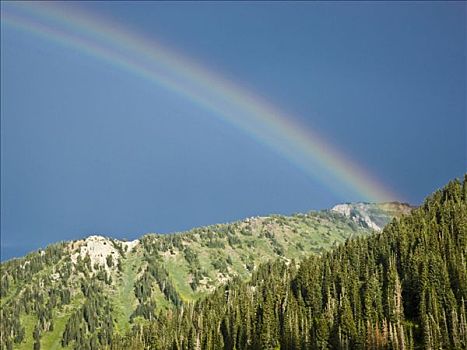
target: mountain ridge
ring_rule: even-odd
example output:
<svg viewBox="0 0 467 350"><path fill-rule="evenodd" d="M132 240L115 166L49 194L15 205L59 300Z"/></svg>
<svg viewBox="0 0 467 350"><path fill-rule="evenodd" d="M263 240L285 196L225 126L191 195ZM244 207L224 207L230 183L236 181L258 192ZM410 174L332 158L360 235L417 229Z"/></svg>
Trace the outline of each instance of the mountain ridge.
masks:
<svg viewBox="0 0 467 350"><path fill-rule="evenodd" d="M141 328L136 328L124 338L116 336L112 344L112 350L172 349L189 350L193 349L214 350L340 349L416 350L421 349L467 349L467 272L465 263L467 255L467 173L462 181L454 180L428 197L420 207L398 220L394 220L380 232L351 239L320 256L311 255L300 263L299 267L276 260L263 265L254 272L250 281L231 280L227 285L219 287L209 296L174 312L162 312L151 322Z"/></svg>
<svg viewBox="0 0 467 350"><path fill-rule="evenodd" d="M316 210L312 210L308 212L335 212L347 217L358 224L364 223L367 228L371 228L380 231L382 227L371 220L371 223L365 221L365 210L369 210L379 209L383 212L392 212L396 215L390 216L388 214L386 224L394 217L398 217L406 214L416 207L406 202L393 201L376 203L359 201L360 202L347 202L339 203L328 209ZM76 239L60 241L48 244L47 246L67 242L76 242L86 240L93 237L100 237L124 244L132 242L140 241L140 238L149 235L165 235L167 236L183 234L195 229L220 225L230 225L240 222L261 219L266 219L278 216L285 216L304 215L304 213L294 213L290 215L275 214L251 216L241 219L195 227L191 229L183 231L176 231L164 233L150 232L144 233L137 238L132 240L121 238L112 237L112 235L95 232ZM46 248L41 247L30 251L21 256L14 257L1 261L2 264L15 259L21 259L32 253L42 251ZM366 207L363 211L354 211L359 208ZM349 208L347 211L341 208ZM393 209L388 210L389 207L393 207Z"/></svg>
<svg viewBox="0 0 467 350"><path fill-rule="evenodd" d="M373 230L337 212L326 210L288 216L276 215L253 217L225 224L218 224L195 228L185 232L169 234L145 234L137 240L125 241L93 234L85 239L57 243L18 259L2 262L1 291L2 328L7 328L10 335L2 340L6 348L11 345L15 349L30 349L33 344L49 349L59 349L71 346L80 350L85 342L92 350L99 347L88 345L95 342L102 344L111 341L113 334L125 334L136 324L148 322L161 312L199 299L211 293L218 287L233 279L247 280L261 265L271 260L278 259L288 264L299 262L310 254L321 254L352 237L371 235ZM364 214L371 218L376 214L381 216L381 211L374 211Z"/></svg>

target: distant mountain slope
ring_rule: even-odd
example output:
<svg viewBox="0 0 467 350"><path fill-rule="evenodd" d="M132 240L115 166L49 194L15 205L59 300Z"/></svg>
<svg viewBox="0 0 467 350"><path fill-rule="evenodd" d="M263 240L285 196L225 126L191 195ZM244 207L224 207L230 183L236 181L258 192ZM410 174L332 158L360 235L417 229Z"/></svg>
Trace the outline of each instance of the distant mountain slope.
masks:
<svg viewBox="0 0 467 350"><path fill-rule="evenodd" d="M126 338L114 337L112 349L138 350L143 349L225 349L229 350L284 349L467 349L467 174L463 182L453 181L427 199L424 204L399 220L395 220L385 227L381 233L353 239L320 256L311 255L298 266L278 260L263 265L253 273L251 281L233 280L218 289L208 297L174 312L163 312L145 327L137 328Z"/></svg>
<svg viewBox="0 0 467 350"><path fill-rule="evenodd" d="M365 236L372 232L369 225L334 211L322 211L290 216L273 215L266 217L256 217L228 224L220 224L194 229L188 232L166 235L149 234L136 241L126 242L100 236L91 236L83 240L59 243L19 259L11 260L1 264L1 347L7 349L29 349L33 348L58 349L65 347L80 349L96 349L111 342L113 334L127 332L133 323L154 319L161 310L173 309L211 293L220 285L234 278L247 281L253 272L263 263L276 258L288 263L293 259L298 261L311 254L320 254L350 237ZM386 221L407 211L408 207L403 205L397 210L384 204L379 208L377 204L372 207Z"/></svg>
<svg viewBox="0 0 467 350"><path fill-rule="evenodd" d="M406 203L394 202L376 203L364 203L360 202L358 203L353 203L339 204L333 207L331 211L342 214L363 227L365 227L380 231L391 221L393 217L400 217L405 214L409 214L413 207Z"/></svg>

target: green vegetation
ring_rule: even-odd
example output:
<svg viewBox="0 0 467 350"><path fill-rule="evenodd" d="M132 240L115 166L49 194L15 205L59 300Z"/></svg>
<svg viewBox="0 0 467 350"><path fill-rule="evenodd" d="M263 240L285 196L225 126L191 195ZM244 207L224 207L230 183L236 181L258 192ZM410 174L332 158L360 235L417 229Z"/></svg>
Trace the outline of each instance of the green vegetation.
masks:
<svg viewBox="0 0 467 350"><path fill-rule="evenodd" d="M114 337L112 349L304 349L467 349L467 271L466 266L467 244L467 174L463 182L453 181L427 199L424 205L399 220L395 220L380 233L366 237L356 237L320 256L312 255L298 265L293 261L288 263L280 259L261 265L253 274L249 282L233 279L206 298L169 312L161 312L154 321L141 328L136 328L126 337Z"/></svg>
<svg viewBox="0 0 467 350"><path fill-rule="evenodd" d="M123 333L129 330L129 323L131 314L135 310L137 303L136 298L133 293L134 285L136 278L136 273L135 268L140 257L136 254L129 254L122 264L122 272L120 277L118 278L116 291L114 294L113 303L115 312L114 312L117 319L117 332Z"/></svg>
<svg viewBox="0 0 467 350"><path fill-rule="evenodd" d="M111 347L111 343L139 329L140 331L167 312L173 314L182 309L189 310L195 301L202 299L230 281L246 281L260 272L264 263L278 259L283 264L300 261L311 254L321 254L350 237L368 236L372 231L342 215L328 211L296 215L289 217L278 215L252 218L232 223L199 228L183 233L168 235L148 234L138 242L128 243L93 235L85 240L59 243L21 258L1 263L0 287L1 349L95 349Z"/></svg>

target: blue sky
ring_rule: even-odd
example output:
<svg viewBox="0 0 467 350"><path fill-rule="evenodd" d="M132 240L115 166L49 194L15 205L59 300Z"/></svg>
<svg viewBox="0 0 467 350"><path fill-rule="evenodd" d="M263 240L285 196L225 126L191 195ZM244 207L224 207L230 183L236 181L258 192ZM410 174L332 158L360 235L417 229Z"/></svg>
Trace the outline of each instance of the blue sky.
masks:
<svg viewBox="0 0 467 350"><path fill-rule="evenodd" d="M1 58L1 226L2 260L56 241L74 239L96 233L131 239L148 232L174 232L197 226L274 213L287 214L331 207L334 203L361 200L358 196L348 197L312 178L275 152L185 98L74 50L12 28L2 23ZM401 200L417 204L428 194L452 178L462 176L466 169L466 4L462 2L399 2L248 3L84 2L74 5L94 15L109 18L148 38L161 42L226 79L231 79L285 110L351 158L389 188L401 194Z"/></svg>

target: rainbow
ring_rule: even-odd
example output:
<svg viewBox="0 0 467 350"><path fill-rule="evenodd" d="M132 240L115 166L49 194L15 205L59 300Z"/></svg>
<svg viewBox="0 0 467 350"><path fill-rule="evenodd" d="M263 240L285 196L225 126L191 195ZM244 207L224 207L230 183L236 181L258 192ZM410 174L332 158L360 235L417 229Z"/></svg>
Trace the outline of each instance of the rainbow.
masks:
<svg viewBox="0 0 467 350"><path fill-rule="evenodd" d="M314 131L298 123L296 119L244 88L215 74L199 64L151 39L150 40L125 28L119 23L115 23L103 18L98 18L75 7L71 8L62 3L26 2L3 2L1 17L2 24L43 38L100 60L118 69L139 77L178 94L210 112L219 118L245 132L258 142L266 145L280 154L314 179L318 180L336 194L357 196L358 200L385 201L400 198L377 181L365 170L333 147Z"/></svg>

